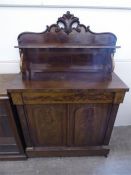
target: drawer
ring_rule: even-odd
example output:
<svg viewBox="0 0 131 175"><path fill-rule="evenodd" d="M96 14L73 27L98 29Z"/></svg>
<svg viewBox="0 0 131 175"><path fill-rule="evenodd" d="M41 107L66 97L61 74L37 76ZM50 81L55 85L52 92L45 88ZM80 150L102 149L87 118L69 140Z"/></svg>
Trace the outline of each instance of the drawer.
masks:
<svg viewBox="0 0 131 175"><path fill-rule="evenodd" d="M42 104L59 103L112 103L112 102L114 98L114 94L110 92L97 92L79 91L62 91L60 92L35 92L29 93L31 92L26 93L22 93L22 100L23 104Z"/></svg>

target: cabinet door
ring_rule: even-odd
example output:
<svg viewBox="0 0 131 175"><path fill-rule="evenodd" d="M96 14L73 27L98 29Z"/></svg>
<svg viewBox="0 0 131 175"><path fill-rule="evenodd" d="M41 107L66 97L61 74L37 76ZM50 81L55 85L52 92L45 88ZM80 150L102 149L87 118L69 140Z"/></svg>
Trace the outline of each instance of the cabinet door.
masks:
<svg viewBox="0 0 131 175"><path fill-rule="evenodd" d="M66 144L66 105L62 104L47 104L43 105L25 105L25 109L27 114L27 120L32 143L34 147L53 146L61 146Z"/></svg>
<svg viewBox="0 0 131 175"><path fill-rule="evenodd" d="M13 135L12 130L9 123L7 111L5 103L5 100L0 100L0 154L4 154L5 151L5 153L18 152L18 149Z"/></svg>
<svg viewBox="0 0 131 175"><path fill-rule="evenodd" d="M1 96L0 103L0 160L18 160L25 159L26 157L24 153L24 152L21 140L20 141L20 136L18 132L14 118L15 118L13 114L9 99L8 101L8 98L2 98Z"/></svg>
<svg viewBox="0 0 131 175"><path fill-rule="evenodd" d="M69 109L70 117L69 131L68 135L70 135L70 144L73 146L91 146L102 145L106 130L110 114L111 110L111 104L72 104Z"/></svg>

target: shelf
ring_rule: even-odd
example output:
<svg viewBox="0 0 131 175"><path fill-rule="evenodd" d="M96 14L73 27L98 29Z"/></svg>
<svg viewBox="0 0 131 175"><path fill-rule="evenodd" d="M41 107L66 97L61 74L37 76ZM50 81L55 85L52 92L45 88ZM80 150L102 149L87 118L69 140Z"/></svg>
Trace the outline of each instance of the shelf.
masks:
<svg viewBox="0 0 131 175"><path fill-rule="evenodd" d="M97 45L93 46L81 45L62 45L64 46L60 45L24 45L22 46L13 46L16 48L21 48L19 49L23 48L27 48L31 49L36 48L51 49L103 49L101 48L107 49L111 49L122 48L119 46L101 46Z"/></svg>

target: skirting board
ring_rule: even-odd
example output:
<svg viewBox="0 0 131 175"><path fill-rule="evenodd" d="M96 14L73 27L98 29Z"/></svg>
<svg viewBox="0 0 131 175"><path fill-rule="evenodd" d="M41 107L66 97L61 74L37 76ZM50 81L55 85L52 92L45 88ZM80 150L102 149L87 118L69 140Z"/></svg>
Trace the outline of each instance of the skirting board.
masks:
<svg viewBox="0 0 131 175"><path fill-rule="evenodd" d="M108 146L96 146L92 147L87 147L83 148L79 147L73 148L74 147L66 148L67 147L59 148L55 148L57 147L51 148L36 148L32 149L28 148L26 150L28 158L29 157L65 157L69 156L67 157L88 156L103 156L107 157L108 153L109 153L109 149Z"/></svg>

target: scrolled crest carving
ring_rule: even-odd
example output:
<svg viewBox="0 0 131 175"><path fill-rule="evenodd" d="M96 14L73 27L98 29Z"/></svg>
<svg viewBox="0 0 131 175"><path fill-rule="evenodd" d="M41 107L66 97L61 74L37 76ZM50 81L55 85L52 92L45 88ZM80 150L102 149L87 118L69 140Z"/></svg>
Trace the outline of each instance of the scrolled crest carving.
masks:
<svg viewBox="0 0 131 175"><path fill-rule="evenodd" d="M20 34L19 33L18 39L19 45L31 44L32 42L36 44L37 43L41 44L58 43L71 43L75 44L78 43L84 45L84 44L87 45L115 45L116 43L117 38L116 37L113 33L105 32L107 33L96 33L91 31L88 25L87 28L85 25L81 24L78 17L76 17L68 11L61 17L59 17L56 23L49 26L47 26L46 30L42 32L38 33L34 32L24 32Z"/></svg>
<svg viewBox="0 0 131 175"><path fill-rule="evenodd" d="M84 25L80 24L79 20L80 19L76 17L68 11L67 10L66 15L65 13L62 17L58 18L57 24L56 24L49 26L51 27L47 26L47 30L50 31L52 27L56 26L54 27L56 27L55 31L58 32L62 31L61 30L68 34L69 34L71 33L73 29L77 31L77 32L81 32L81 26L85 28L86 31L89 27L86 28Z"/></svg>
<svg viewBox="0 0 131 175"><path fill-rule="evenodd" d="M71 12L67 11L67 13L62 16L63 17L58 18L57 25L58 25L58 27L61 22L64 26L64 28L60 28L60 27L56 30L58 31L62 29L66 32L65 33L69 34L70 33L71 33L73 28L73 24L76 24L77 25L75 29L76 29L76 31L80 32L80 30L78 26L80 22L79 23L79 18L73 16L75 15L69 13Z"/></svg>

